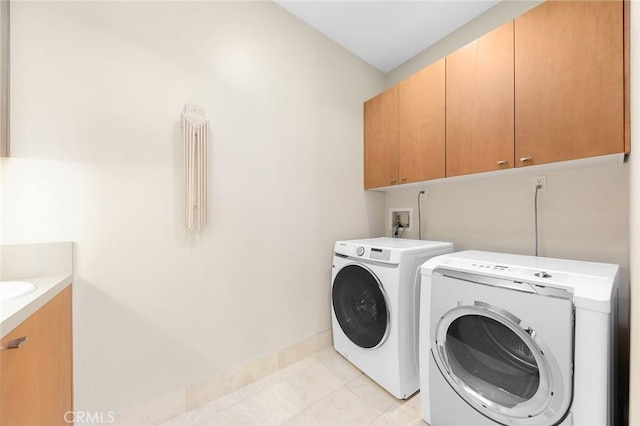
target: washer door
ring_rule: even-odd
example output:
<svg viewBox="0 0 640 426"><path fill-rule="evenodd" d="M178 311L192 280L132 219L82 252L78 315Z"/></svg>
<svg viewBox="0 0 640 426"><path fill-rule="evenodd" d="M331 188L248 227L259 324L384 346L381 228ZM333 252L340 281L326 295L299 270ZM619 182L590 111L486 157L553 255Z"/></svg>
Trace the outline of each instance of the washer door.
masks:
<svg viewBox="0 0 640 426"><path fill-rule="evenodd" d="M335 315L342 330L351 341L360 347L369 349L377 347L384 343L389 333L389 308L387 298L382 286L376 276L369 269L360 265L352 264L345 267L338 272L334 280L332 290L332 302Z"/></svg>
<svg viewBox="0 0 640 426"><path fill-rule="evenodd" d="M554 390L562 383L553 383L559 376L559 367L539 335L513 314L483 302L477 301L472 305L455 307L444 314L436 325L435 339L432 343L433 356L442 374L456 392L480 413L502 424L554 425L564 417L562 395L554 395Z"/></svg>

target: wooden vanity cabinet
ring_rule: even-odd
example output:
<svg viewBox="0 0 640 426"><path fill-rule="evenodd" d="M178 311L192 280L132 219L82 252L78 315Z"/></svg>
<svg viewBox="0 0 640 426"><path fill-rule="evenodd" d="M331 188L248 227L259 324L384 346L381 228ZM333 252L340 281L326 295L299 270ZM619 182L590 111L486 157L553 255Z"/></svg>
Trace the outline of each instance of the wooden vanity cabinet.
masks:
<svg viewBox="0 0 640 426"><path fill-rule="evenodd" d="M43 425L50 426L70 424L65 419L65 413L72 411L72 337L71 314L71 287L70 285L2 339L1 344L4 349L12 340L26 336L27 340L15 349L6 349L0 350L0 426L14 426L25 425L32 426ZM73 421L73 415L67 419Z"/></svg>
<svg viewBox="0 0 640 426"><path fill-rule="evenodd" d="M514 73L513 22L508 22L465 46L446 57L446 177L504 169L513 167L514 153Z"/></svg>
<svg viewBox="0 0 640 426"><path fill-rule="evenodd" d="M366 189L388 186L397 183L398 179L398 84L387 90L364 103L364 185Z"/></svg>
<svg viewBox="0 0 640 426"><path fill-rule="evenodd" d="M623 41L623 3L619 1L548 1L515 19L515 100L516 128L515 136L516 166L525 166L625 152L625 129Z"/></svg>
<svg viewBox="0 0 640 426"><path fill-rule="evenodd" d="M445 177L445 60L441 59L404 80L399 83L399 142L398 146L399 164L399 183L405 183L416 182Z"/></svg>

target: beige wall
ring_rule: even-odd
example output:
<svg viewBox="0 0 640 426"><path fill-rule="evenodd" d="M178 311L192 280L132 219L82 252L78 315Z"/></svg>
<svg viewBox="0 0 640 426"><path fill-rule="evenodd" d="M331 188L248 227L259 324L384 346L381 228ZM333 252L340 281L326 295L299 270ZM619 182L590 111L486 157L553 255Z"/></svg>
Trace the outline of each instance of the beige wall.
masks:
<svg viewBox="0 0 640 426"><path fill-rule="evenodd" d="M362 102L383 89L384 76L270 2L13 2L12 11L12 158L2 160L3 243L75 241L74 334L76 410L119 410L187 384L197 382L217 372L330 329L329 292L333 241L382 234L384 195L362 191ZM185 102L203 105L212 125L210 223L201 235L189 236L181 223L182 182L179 115Z"/></svg>
<svg viewBox="0 0 640 426"><path fill-rule="evenodd" d="M12 159L1 159L1 243L71 240L76 241L75 326L76 409L81 410L119 410L330 328L328 307L331 246L334 240L387 234L385 221L389 207L412 207L417 215L417 189L384 193L362 192L362 101L538 3L505 2L385 76L345 52L271 3L53 3L13 2ZM548 192L540 195L540 246L542 255L614 262L623 265L623 278L640 265L639 166L632 156L630 165L547 172ZM430 186L423 204L423 238L453 241L458 247L529 253L533 251L533 198L530 175ZM210 225L200 237L187 237L180 223L180 190L179 111L187 101L202 104L212 121L213 135ZM640 355L632 366L632 424L640 424ZM631 226L631 263L627 258L629 222ZM630 295L624 280L622 294L624 307ZM640 309L640 296L632 292L634 310ZM637 10L632 21L640 26Z"/></svg>
<svg viewBox="0 0 640 426"><path fill-rule="evenodd" d="M631 27L635 29L631 33L631 129L633 152L630 156L630 261L631 287L631 315L630 400L629 404L630 410L629 425L640 425L640 158L637 153L640 146L640 88L640 32L636 29L640 27L640 2L631 1Z"/></svg>
<svg viewBox="0 0 640 426"><path fill-rule="evenodd" d="M622 384L621 391L626 393L629 353L629 306L630 302L629 281L629 201L630 164L545 172L548 192L539 194L539 254L544 256L614 263L621 265L620 303ZM475 249L533 254L535 249L532 180L536 173L516 175L502 175L463 182L447 183L426 187L427 195L422 204L423 239L453 241L457 250ZM509 1L500 4L388 74L387 88L425 66L443 57L492 29L522 14L541 2ZM418 194L420 187L407 190L386 192L385 211L395 207L413 207L417 220ZM640 214L631 215L631 222L640 229L637 219ZM405 234L410 238L417 238L417 231ZM640 302L634 301L634 309L640 309ZM640 264L637 250L635 266ZM640 424L640 414L636 414L638 419L635 424ZM636 408L640 405L635 395ZM637 372L634 384L639 380ZM386 233L390 235L387 224Z"/></svg>
<svg viewBox="0 0 640 426"><path fill-rule="evenodd" d="M514 176L479 178L471 182L446 183L387 193L385 205L388 209L396 207L412 207L414 211L414 231L406 234L409 238L418 238L417 228L418 192L422 189L426 190L426 199L422 201L422 239L451 240L456 243L456 249L477 249L533 255L535 249L534 226L534 196L532 185L533 173ZM544 172L547 182L547 191L538 194L539 228L539 252L540 256L563 257L617 263L626 269L622 274L628 278L628 190L629 166L624 164L572 170Z"/></svg>
<svg viewBox="0 0 640 426"><path fill-rule="evenodd" d="M9 152L8 139L8 87L9 42L9 1L1 1L0 4L0 157L7 156Z"/></svg>

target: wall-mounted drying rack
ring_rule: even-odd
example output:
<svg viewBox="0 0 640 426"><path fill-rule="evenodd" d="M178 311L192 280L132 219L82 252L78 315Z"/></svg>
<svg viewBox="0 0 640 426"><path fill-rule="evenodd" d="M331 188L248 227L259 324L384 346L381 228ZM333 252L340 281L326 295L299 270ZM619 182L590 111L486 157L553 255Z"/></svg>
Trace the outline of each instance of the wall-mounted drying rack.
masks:
<svg viewBox="0 0 640 426"><path fill-rule="evenodd" d="M208 190L207 186L208 176L208 144L209 122L204 117L204 108L191 104L185 104L181 116L184 162L184 225L191 231L201 231L208 222Z"/></svg>

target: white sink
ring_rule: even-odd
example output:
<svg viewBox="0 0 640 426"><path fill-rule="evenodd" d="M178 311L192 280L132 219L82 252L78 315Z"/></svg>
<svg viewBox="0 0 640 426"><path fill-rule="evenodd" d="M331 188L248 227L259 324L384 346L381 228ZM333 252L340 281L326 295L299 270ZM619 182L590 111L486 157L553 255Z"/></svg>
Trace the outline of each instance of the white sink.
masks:
<svg viewBox="0 0 640 426"><path fill-rule="evenodd" d="M30 282L20 281L2 281L0 284L0 301L4 301L10 299L27 294L35 290L36 286Z"/></svg>

